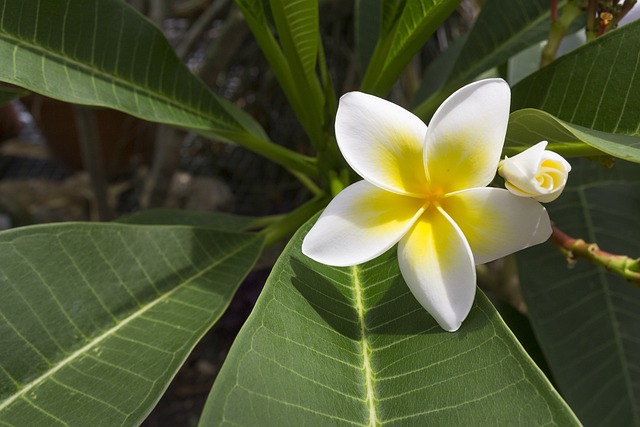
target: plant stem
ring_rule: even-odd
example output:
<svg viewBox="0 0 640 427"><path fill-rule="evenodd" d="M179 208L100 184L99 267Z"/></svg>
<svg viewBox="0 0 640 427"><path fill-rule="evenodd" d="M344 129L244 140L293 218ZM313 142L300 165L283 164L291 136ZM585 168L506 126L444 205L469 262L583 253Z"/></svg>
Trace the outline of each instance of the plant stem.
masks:
<svg viewBox="0 0 640 427"><path fill-rule="evenodd" d="M211 137L221 136L229 142L237 144L271 161L284 167L292 172L297 172L316 179L319 175L316 159L298 153L294 151L274 143L266 138L259 137L252 134L235 132L218 132L214 135L203 132L204 136Z"/></svg>
<svg viewBox="0 0 640 427"><path fill-rule="evenodd" d="M571 265L576 264L576 258L584 258L597 265L603 266L608 270L612 271L620 275L629 281L640 287L640 258L632 259L625 255L618 255L609 253L601 250L596 243L588 243L581 239L576 239L569 236L563 232L554 225L552 225L552 234L549 241L559 247Z"/></svg>
<svg viewBox="0 0 640 427"><path fill-rule="evenodd" d="M598 0L588 0L587 18L586 25L586 31L587 41L591 41L595 39L597 34L596 23L596 16L598 8Z"/></svg>
<svg viewBox="0 0 640 427"><path fill-rule="evenodd" d="M290 171L298 180L301 183L308 189L309 189L314 196L317 196L323 194L323 190L315 184L315 182L306 175L295 171Z"/></svg>
<svg viewBox="0 0 640 427"><path fill-rule="evenodd" d="M570 1L563 10L561 15L558 19L551 23L550 31L547 43L543 49L540 66L541 68L552 62L556 56L558 48L568 29L571 24L583 11L576 1Z"/></svg>
<svg viewBox="0 0 640 427"><path fill-rule="evenodd" d="M612 20L608 23L604 32L617 28L619 21L626 16L629 11L634 7L638 0L625 0L625 1L620 10L619 13L615 14Z"/></svg>
<svg viewBox="0 0 640 427"><path fill-rule="evenodd" d="M277 215L272 215L257 217L250 222L247 226L243 228L243 231L255 231L263 229L285 218L287 214L275 214Z"/></svg>
<svg viewBox="0 0 640 427"><path fill-rule="evenodd" d="M582 142L554 142L547 145L546 150L553 151L567 158L576 157L593 157L606 156L607 154L596 148ZM504 148L503 153L510 157L515 155L529 148L529 146L509 146Z"/></svg>
<svg viewBox="0 0 640 427"><path fill-rule="evenodd" d="M329 201L329 197L324 193L317 196L285 216L281 219L269 225L260 232L265 236L265 248L282 239L290 236L302 225L317 212L325 206Z"/></svg>
<svg viewBox="0 0 640 427"><path fill-rule="evenodd" d="M107 180L104 165L104 160L101 149L100 136L97 125L94 110L84 106L74 105L74 110L78 139L80 144L83 161L83 165L89 174L90 183L96 205L97 216L100 221L108 221L113 219L114 215L108 200Z"/></svg>

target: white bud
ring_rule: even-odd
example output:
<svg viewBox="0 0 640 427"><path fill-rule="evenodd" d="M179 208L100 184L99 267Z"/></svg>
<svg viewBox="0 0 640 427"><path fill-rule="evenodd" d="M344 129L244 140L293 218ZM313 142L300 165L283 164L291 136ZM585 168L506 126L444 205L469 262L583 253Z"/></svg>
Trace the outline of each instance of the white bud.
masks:
<svg viewBox="0 0 640 427"><path fill-rule="evenodd" d="M505 186L512 193L518 196L533 198L544 203L553 201L561 194L566 184L571 165L561 156L554 152L545 150L548 141L543 141L535 145L511 158L506 158L499 163L498 172L505 180Z"/></svg>

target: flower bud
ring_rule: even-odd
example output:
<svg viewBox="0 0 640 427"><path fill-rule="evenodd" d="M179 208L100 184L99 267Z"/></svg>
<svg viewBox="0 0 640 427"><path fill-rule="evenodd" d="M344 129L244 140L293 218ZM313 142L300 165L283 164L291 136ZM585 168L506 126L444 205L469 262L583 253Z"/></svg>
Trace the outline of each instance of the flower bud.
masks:
<svg viewBox="0 0 640 427"><path fill-rule="evenodd" d="M506 158L499 163L498 172L505 180L505 186L512 193L518 196L534 198L540 202L550 202L556 199L564 189L571 166L563 157L554 152L545 150L548 141L543 141L535 145L511 158Z"/></svg>

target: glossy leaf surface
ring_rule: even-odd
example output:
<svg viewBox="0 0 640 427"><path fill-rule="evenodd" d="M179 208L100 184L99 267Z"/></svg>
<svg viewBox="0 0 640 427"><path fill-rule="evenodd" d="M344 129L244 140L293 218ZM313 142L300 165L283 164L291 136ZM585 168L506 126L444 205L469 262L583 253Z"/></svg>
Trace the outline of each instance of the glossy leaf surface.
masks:
<svg viewBox="0 0 640 427"><path fill-rule="evenodd" d="M530 319L560 391L586 426L617 425L640 425L640 370L638 364L640 342L637 338L640 325L640 289L622 278L579 258L571 269L563 256L548 243L519 253L517 257L524 295L529 308ZM620 162L612 169L606 169L594 162L574 161L567 188L559 199L547 206L552 219L561 230L573 237L597 243L602 250L634 257L640 256L640 245L637 231L640 226L640 172L635 164Z"/></svg>
<svg viewBox="0 0 640 427"><path fill-rule="evenodd" d="M298 0L294 1L276 0L271 0L271 8L278 27L279 33L287 58L298 61L305 75L310 81L315 79L315 71L319 38L318 7L317 0Z"/></svg>
<svg viewBox="0 0 640 427"><path fill-rule="evenodd" d="M602 152L618 158L634 162L640 162L640 137L635 137L617 134L608 133L586 128L563 121L543 111L534 109L523 109L511 113L505 146L505 151L508 155L510 148L523 147L529 147L543 140L547 140L551 143L586 144Z"/></svg>
<svg viewBox="0 0 640 427"><path fill-rule="evenodd" d="M372 56L362 82L362 90L368 92L379 95L385 95L405 67L416 53L424 44L428 38L455 8L461 0L409 0L405 2L395 1L383 2L381 35Z"/></svg>
<svg viewBox="0 0 640 427"><path fill-rule="evenodd" d="M520 82L513 88L512 99L512 109L535 108L543 110L565 121L588 128L610 133L640 136L640 55L640 21L635 21L605 35L567 54Z"/></svg>
<svg viewBox="0 0 640 427"><path fill-rule="evenodd" d="M486 298L480 293L469 317L457 333L444 332L416 301L400 275L394 250L368 263L357 267L335 268L315 263L301 254L300 245L312 221L296 234L278 261L250 318L239 335L213 388L201 420L201 426L232 425L261 425L267 420L272 425L501 425L577 425L574 416L513 337Z"/></svg>
<svg viewBox="0 0 640 427"><path fill-rule="evenodd" d="M0 80L8 82L51 97L69 102L113 108L144 119L212 132L222 135L247 132L261 137L265 134L254 120L237 108L214 94L182 64L161 32L125 2L118 0L0 0L0 72Z"/></svg>
<svg viewBox="0 0 640 427"><path fill-rule="evenodd" d="M137 226L114 224L83 224L78 223L14 229L0 234L0 338L0 422L3 426L114 425L138 425L151 410L197 341L222 314L242 279L252 267L262 248L262 238L255 235L206 230L189 227Z"/></svg>

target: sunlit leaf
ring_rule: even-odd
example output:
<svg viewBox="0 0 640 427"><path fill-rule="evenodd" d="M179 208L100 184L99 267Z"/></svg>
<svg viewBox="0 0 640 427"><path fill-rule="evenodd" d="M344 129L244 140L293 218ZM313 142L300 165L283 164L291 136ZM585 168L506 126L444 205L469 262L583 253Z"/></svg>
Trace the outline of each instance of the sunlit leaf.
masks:
<svg viewBox="0 0 640 427"><path fill-rule="evenodd" d="M640 425L640 407L637 402L640 391L640 372L637 361L640 350L640 342L637 338L640 327L640 289L614 274L579 258L572 268L559 251L547 244L520 252L517 256L524 295L529 308L529 314L544 353L562 394L586 426ZM596 243L604 250L634 257L640 257L640 245L637 232L640 226L640 168L635 164L620 162L612 169L605 169L596 162L574 161L567 188L558 200L547 205L552 219L561 230L573 237Z"/></svg>
<svg viewBox="0 0 640 427"><path fill-rule="evenodd" d="M320 42L318 30L318 5L316 1L302 0L291 2L280 0L236 0L256 40L269 63L292 107L305 130L314 143L321 137L323 121L322 116L324 112L324 95L317 78L315 68ZM277 35L271 30L274 24L277 28Z"/></svg>
<svg viewBox="0 0 640 427"><path fill-rule="evenodd" d="M380 33L381 37L385 37L389 35L400 16L402 14L406 4L407 4L408 0L380 0L382 6L382 10Z"/></svg>
<svg viewBox="0 0 640 427"><path fill-rule="evenodd" d="M543 140L553 143L586 144L606 154L629 161L640 162L640 137L635 137L617 134L608 133L586 128L563 121L543 111L534 109L524 109L513 112L510 116L505 148L505 152L509 154L511 148L529 147Z"/></svg>
<svg viewBox="0 0 640 427"><path fill-rule="evenodd" d="M316 76L315 71L319 36L318 9L318 2L314 0L298 0L294 1L276 0L271 0L272 11L278 29L278 33L286 55L291 60L298 60L306 77L311 80Z"/></svg>
<svg viewBox="0 0 640 427"><path fill-rule="evenodd" d="M255 308L233 346L212 391L201 420L201 426L228 425L260 426L267 419L271 425L498 425L577 425L574 416L513 337L484 295L478 294L476 304L460 330L455 333L444 332L416 301L400 275L394 250L364 265L348 268L334 268L318 264L303 256L300 249L302 238L311 226L311 220L292 240L275 266Z"/></svg>
<svg viewBox="0 0 640 427"><path fill-rule="evenodd" d="M363 78L361 90L379 95L385 95L396 80L399 75L419 49L423 46L427 39L455 8L461 0L408 0L404 2L383 2L382 32ZM390 16L397 16L397 19L390 20Z"/></svg>
<svg viewBox="0 0 640 427"><path fill-rule="evenodd" d="M262 248L262 238L256 235L206 230L189 227L137 226L114 224L63 224L16 229L0 233L0 338L0 422L3 426L106 425L139 425L155 404L197 341L224 311L240 282L252 267Z"/></svg>
<svg viewBox="0 0 640 427"><path fill-rule="evenodd" d="M611 133L640 136L640 48L640 21L635 21L609 33L567 54L520 82L514 87L512 95L512 109L518 109L530 107L543 110L565 121L588 128Z"/></svg>
<svg viewBox="0 0 640 427"><path fill-rule="evenodd" d="M205 130L224 136L247 132L263 138L264 132L254 120L237 108L215 95L181 63L160 31L134 9L121 0L0 0L0 72L0 80L8 82L51 97L75 103L110 107L145 119L194 129Z"/></svg>

